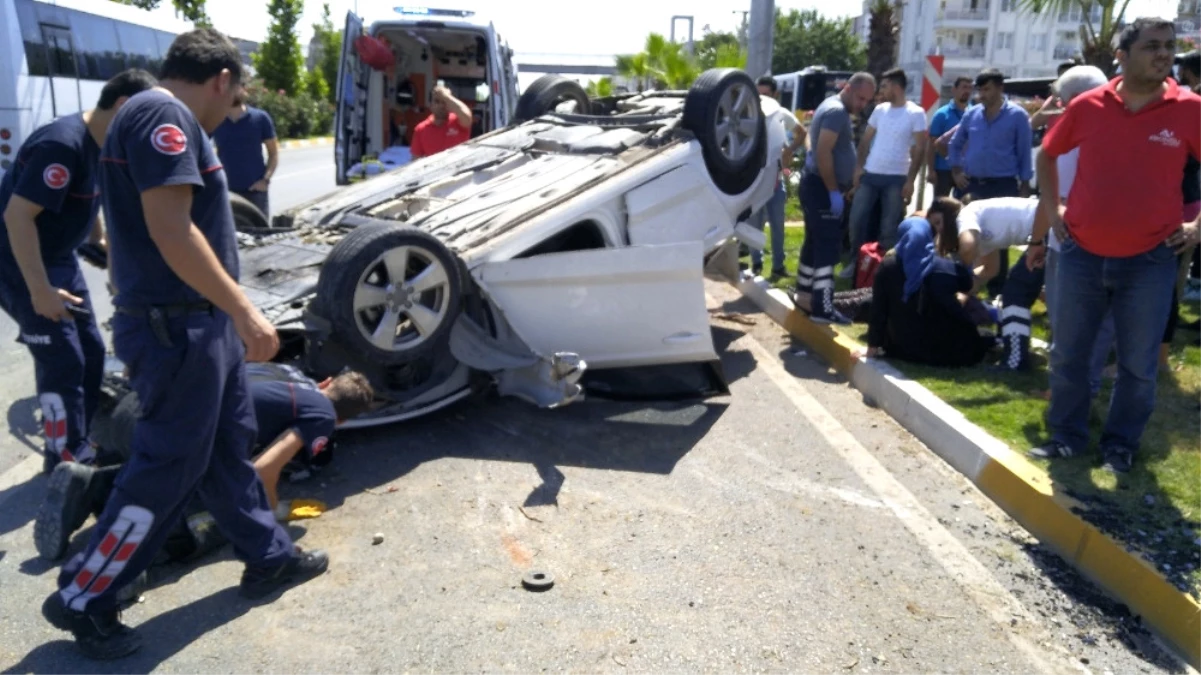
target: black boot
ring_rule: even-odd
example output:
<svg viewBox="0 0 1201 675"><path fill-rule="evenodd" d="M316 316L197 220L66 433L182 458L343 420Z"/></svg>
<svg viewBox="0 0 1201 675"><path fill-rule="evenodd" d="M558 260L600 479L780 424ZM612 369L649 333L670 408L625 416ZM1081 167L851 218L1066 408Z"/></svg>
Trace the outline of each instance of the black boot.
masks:
<svg viewBox="0 0 1201 675"><path fill-rule="evenodd" d="M58 560L65 552L71 536L84 522L91 511L91 503L89 499L89 488L96 470L89 466L73 462L62 462L55 467L48 482L47 491L36 518L34 528L34 542L39 555L46 560Z"/></svg>
<svg viewBox="0 0 1201 675"><path fill-rule="evenodd" d="M99 660L109 660L124 657L138 650L142 645L140 633L120 622L119 612L115 610L93 614L88 614L67 608L59 591L47 598L42 607L42 612L47 621L60 630L71 632L80 651L89 658Z"/></svg>

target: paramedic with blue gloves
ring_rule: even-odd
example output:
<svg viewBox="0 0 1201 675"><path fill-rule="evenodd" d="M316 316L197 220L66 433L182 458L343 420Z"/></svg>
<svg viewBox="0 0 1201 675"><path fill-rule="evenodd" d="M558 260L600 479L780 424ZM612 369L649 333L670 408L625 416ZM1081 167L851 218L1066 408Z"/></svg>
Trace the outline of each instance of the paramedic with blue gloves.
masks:
<svg viewBox="0 0 1201 675"><path fill-rule="evenodd" d="M44 470L48 472L60 461L91 462L95 457L86 435L97 404L104 366L105 348L92 309L89 293L75 251L90 236L100 204L96 178L100 149L114 116L130 96L155 86L155 79L144 70L127 70L104 85L96 109L59 118L34 131L20 147L16 160L0 182L0 307L19 327L19 341L26 345L35 361L36 389L42 414L45 447Z"/></svg>
<svg viewBox="0 0 1201 675"><path fill-rule="evenodd" d="M43 603L43 615L54 627L71 632L84 655L98 659L120 658L142 646L139 634L119 621L119 592L148 567L194 494L199 497L246 566L239 585L242 596L257 599L324 573L329 560L323 551L301 552L274 518L262 484L247 456L257 433L244 361L268 361L278 350L278 335L239 289L236 239L225 176L207 136L225 118L243 77L239 49L222 33L206 28L182 34L174 40L161 67L162 87L132 97L114 120L102 151L100 179L110 243L110 264L115 288L113 329L114 351L127 366L131 386L144 405L133 435L131 457L122 470L86 549L63 566L56 591Z"/></svg>

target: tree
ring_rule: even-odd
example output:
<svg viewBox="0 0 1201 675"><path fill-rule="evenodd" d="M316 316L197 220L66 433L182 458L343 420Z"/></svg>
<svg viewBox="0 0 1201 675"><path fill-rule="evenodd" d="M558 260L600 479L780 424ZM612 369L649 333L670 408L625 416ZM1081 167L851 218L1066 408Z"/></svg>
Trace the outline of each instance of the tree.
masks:
<svg viewBox="0 0 1201 675"><path fill-rule="evenodd" d="M1113 56L1115 39L1124 25L1125 13L1130 0L1019 0L1018 7L1023 11L1031 14L1056 16L1076 10L1081 16L1081 25L1079 31L1082 47L1081 52L1085 64L1096 66L1110 76L1114 75ZM1100 22L1094 22L1094 8L1100 8Z"/></svg>
<svg viewBox="0 0 1201 675"><path fill-rule="evenodd" d="M702 70L719 67L745 68L746 58L745 50L741 48L737 35L726 32L709 32L704 37L695 47L695 56L698 67Z"/></svg>
<svg viewBox="0 0 1201 675"><path fill-rule="evenodd" d="M620 55L615 57L617 74L632 80L635 90L641 90L649 86L649 80L651 73L646 53L640 53L631 55Z"/></svg>
<svg viewBox="0 0 1201 675"><path fill-rule="evenodd" d="M867 70L879 79L884 72L894 67L898 32L894 0L874 0L869 10L869 38L867 52Z"/></svg>
<svg viewBox="0 0 1201 675"><path fill-rule="evenodd" d="M272 19L266 40L252 57L258 74L267 88L273 90L283 90L292 96L302 91L304 64L303 53L297 37L296 28L303 12L304 0L270 0L268 11Z"/></svg>
<svg viewBox="0 0 1201 675"><path fill-rule="evenodd" d="M318 41L320 56L318 64L318 68L328 86L329 93L326 98L332 103L335 97L336 85L341 57L343 34L341 30L335 29L331 19L329 2L323 4L323 10L321 22L313 25L315 37Z"/></svg>
<svg viewBox="0 0 1201 675"><path fill-rule="evenodd" d="M774 51L772 61L772 72L777 74L794 72L810 66L824 65L831 70L862 70L866 60L864 44L854 32L850 19L833 19L822 16L815 10L791 10L786 14L777 10L774 37Z"/></svg>
<svg viewBox="0 0 1201 675"><path fill-rule="evenodd" d="M604 77L591 82L587 85L586 90L590 98L598 98L612 96L614 92L612 80L610 77Z"/></svg>
<svg viewBox="0 0 1201 675"><path fill-rule="evenodd" d="M205 0L171 0L177 16L181 16L186 20L191 21L198 27L207 27L211 25L205 10ZM146 10L153 10L158 8L163 0L113 0L118 3L137 7Z"/></svg>

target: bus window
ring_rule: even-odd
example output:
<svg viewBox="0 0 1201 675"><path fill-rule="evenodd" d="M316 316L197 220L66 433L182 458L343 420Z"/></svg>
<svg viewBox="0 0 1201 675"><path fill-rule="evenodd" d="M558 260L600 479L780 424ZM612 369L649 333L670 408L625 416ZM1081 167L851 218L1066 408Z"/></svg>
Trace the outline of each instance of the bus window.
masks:
<svg viewBox="0 0 1201 675"><path fill-rule="evenodd" d="M155 32L149 28L142 26L118 22L117 29L121 47L126 56L126 68L140 68L149 70L153 68L152 63L161 61L161 57L155 37Z"/></svg>
<svg viewBox="0 0 1201 675"><path fill-rule="evenodd" d="M81 66L80 76L85 79L106 81L125 69L115 23L111 19L81 12L72 12L70 19L72 31Z"/></svg>
<svg viewBox="0 0 1201 675"><path fill-rule="evenodd" d="M155 31L159 51L161 56L151 64L150 72L156 77L158 76L163 62L176 35L163 31Z"/></svg>
<svg viewBox="0 0 1201 675"><path fill-rule="evenodd" d="M78 77L78 72L70 32L64 28L43 24L42 32L48 58L49 72L50 76L60 76L74 79Z"/></svg>
<svg viewBox="0 0 1201 675"><path fill-rule="evenodd" d="M25 49L25 55L29 76L45 76L49 74L49 67L47 61L47 57L35 8L31 0L16 0L15 5Z"/></svg>

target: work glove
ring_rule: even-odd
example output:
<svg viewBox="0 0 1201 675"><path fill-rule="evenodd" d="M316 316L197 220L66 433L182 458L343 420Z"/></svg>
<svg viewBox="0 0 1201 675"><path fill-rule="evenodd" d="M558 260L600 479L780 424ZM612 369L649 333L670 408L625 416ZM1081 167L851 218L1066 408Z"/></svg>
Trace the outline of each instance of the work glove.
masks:
<svg viewBox="0 0 1201 675"><path fill-rule="evenodd" d="M837 190L829 191L830 211L831 215L835 218L841 218L845 207L845 204L843 196L841 192Z"/></svg>

